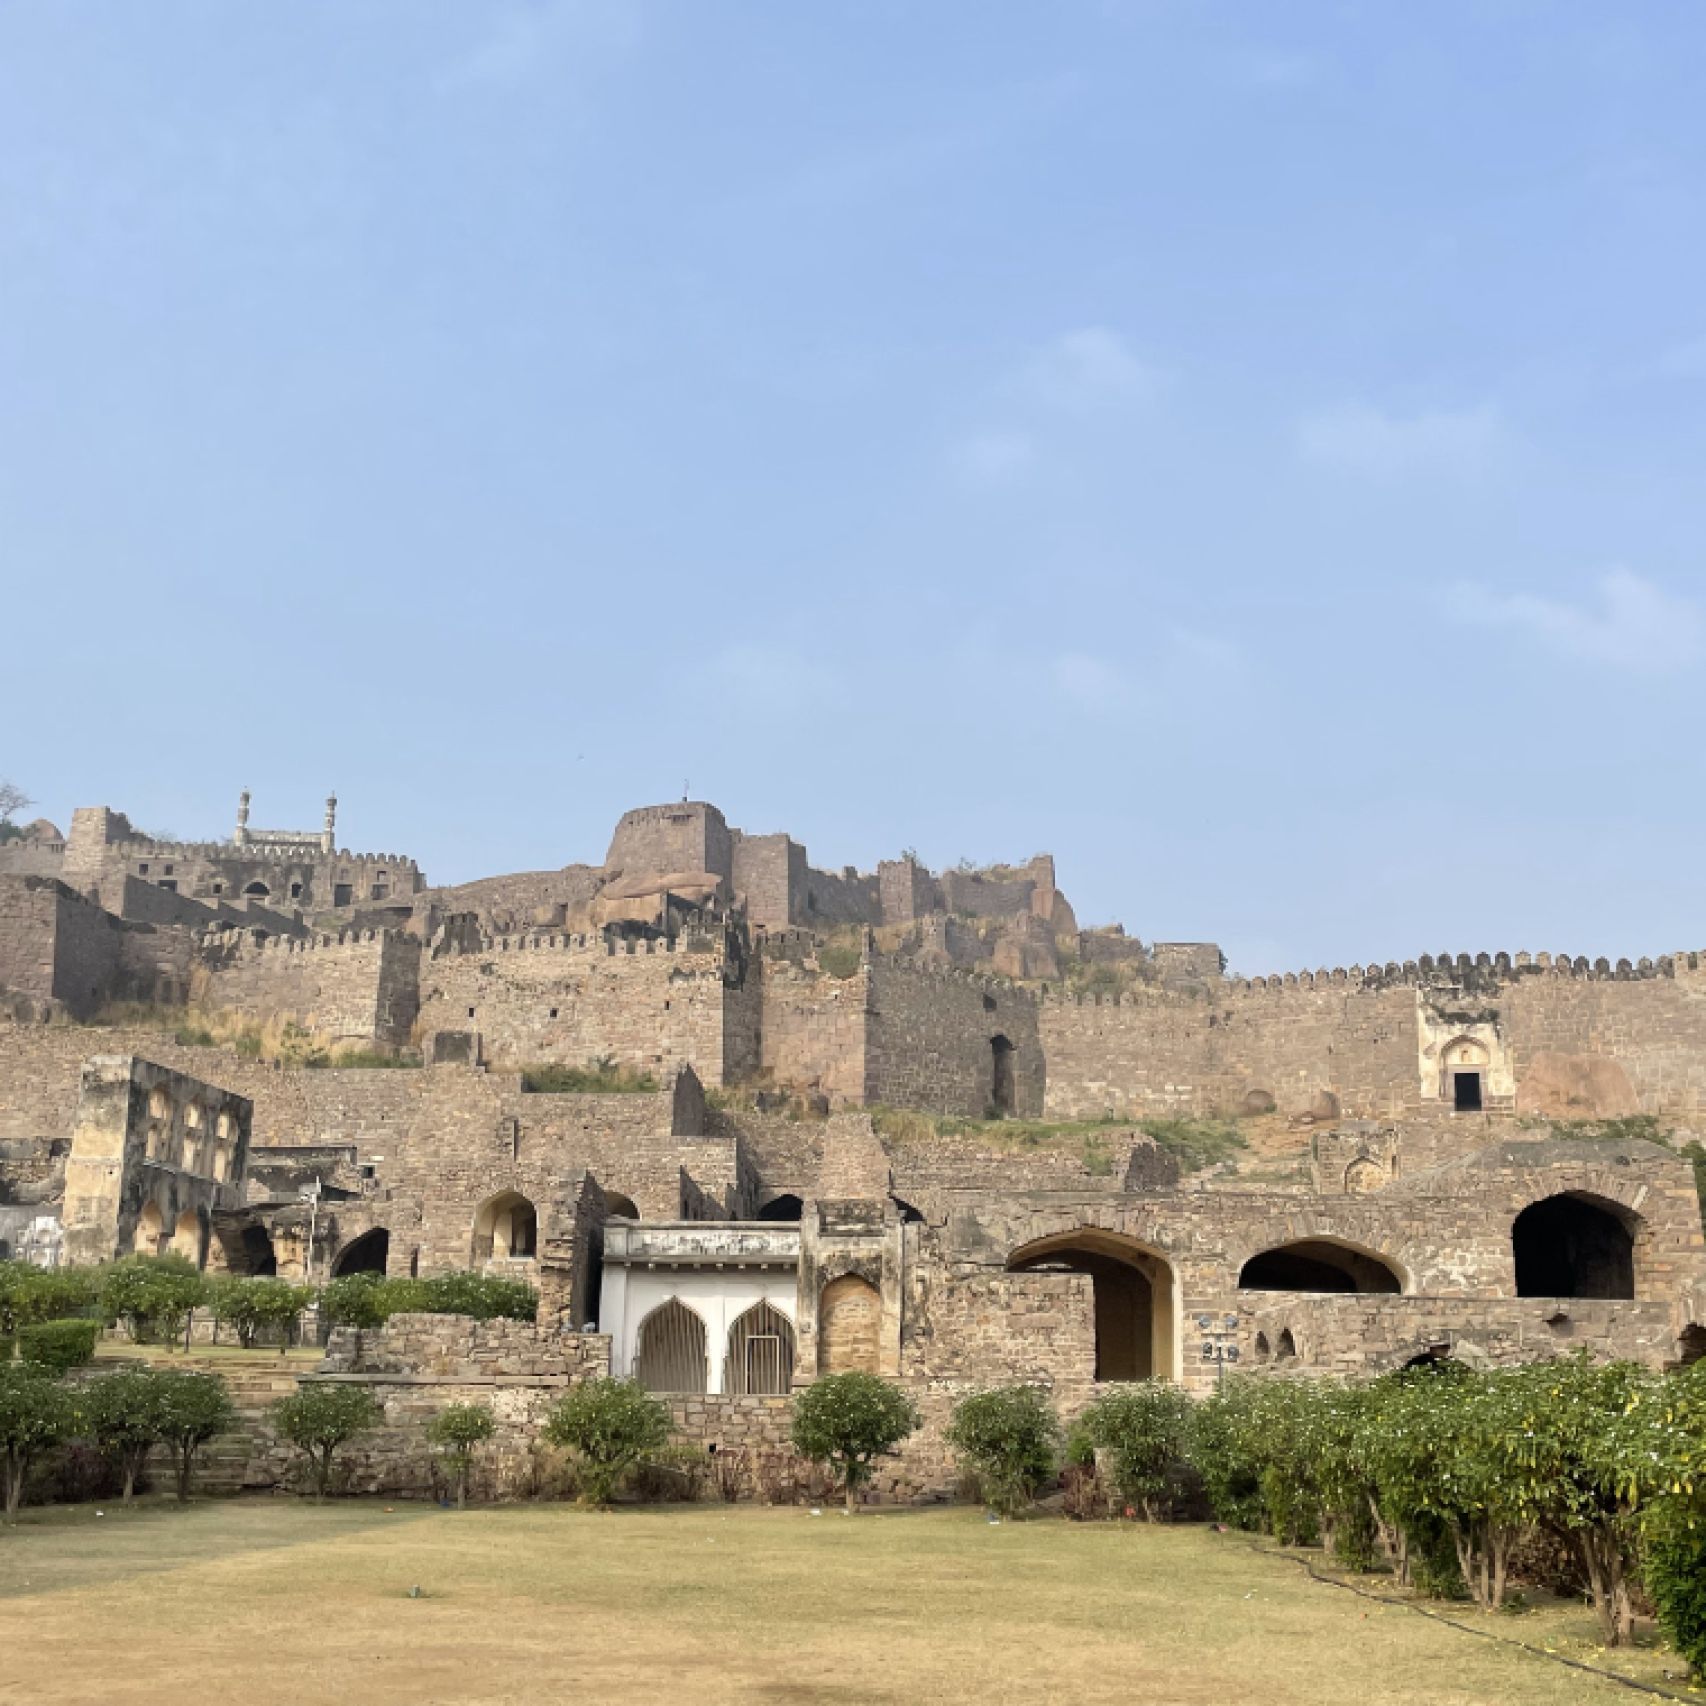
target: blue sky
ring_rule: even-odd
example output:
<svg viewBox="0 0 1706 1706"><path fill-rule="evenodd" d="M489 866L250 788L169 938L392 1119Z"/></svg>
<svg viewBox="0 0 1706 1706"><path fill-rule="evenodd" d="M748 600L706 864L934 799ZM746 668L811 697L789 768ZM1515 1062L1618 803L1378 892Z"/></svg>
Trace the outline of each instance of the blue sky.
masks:
<svg viewBox="0 0 1706 1706"><path fill-rule="evenodd" d="M314 825L331 786L351 845L416 854L435 881L598 858L620 810L692 791L750 830L789 829L831 868L916 849L934 865L1052 852L1079 914L1154 939L1218 939L1244 972L1488 949L1647 955L1706 943L1700 911L1706 646L1706 122L1698 95L1706 11L1659 4L754 3L677 0L331 0L235 9L221 0L0 0L0 767L63 823L74 804L109 803L185 836L227 833L239 787L255 790L254 822Z"/></svg>

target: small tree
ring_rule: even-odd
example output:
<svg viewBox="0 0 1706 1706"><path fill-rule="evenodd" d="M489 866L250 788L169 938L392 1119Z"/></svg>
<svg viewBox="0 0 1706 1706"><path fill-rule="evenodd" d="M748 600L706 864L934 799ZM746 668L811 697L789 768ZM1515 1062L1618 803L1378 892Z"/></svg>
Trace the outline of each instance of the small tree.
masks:
<svg viewBox="0 0 1706 1706"><path fill-rule="evenodd" d="M549 1412L542 1431L548 1442L574 1451L585 1502L598 1507L606 1506L622 1482L643 1456L664 1446L670 1431L670 1415L665 1405L634 1380L599 1378L579 1383Z"/></svg>
<svg viewBox="0 0 1706 1706"><path fill-rule="evenodd" d="M364 1385L315 1383L300 1387L298 1392L273 1404L271 1414L278 1433L304 1453L309 1462L317 1501L323 1500L330 1484L332 1464L337 1449L355 1436L378 1425L384 1419L380 1407Z"/></svg>
<svg viewBox="0 0 1706 1706"><path fill-rule="evenodd" d="M851 1515L857 1511L858 1489L871 1475L874 1459L889 1452L919 1426L919 1415L913 1403L897 1388L872 1373L852 1372L823 1376L799 1394L794 1403L792 1438L796 1449L808 1459L833 1465L842 1478L847 1512Z"/></svg>
<svg viewBox="0 0 1706 1706"><path fill-rule="evenodd" d="M130 1502L153 1447L163 1439L166 1419L161 1388L162 1376L149 1370L117 1372L90 1383L81 1394L82 1421L99 1449L120 1463L124 1475L123 1501Z"/></svg>
<svg viewBox="0 0 1706 1706"><path fill-rule="evenodd" d="M1636 1412L1647 1435L1648 1498L1644 1514L1644 1575L1662 1625L1697 1677L1706 1677L1706 1358L1677 1371L1658 1384L1651 1402Z"/></svg>
<svg viewBox="0 0 1706 1706"><path fill-rule="evenodd" d="M37 1453L68 1435L76 1426L76 1411L68 1390L41 1372L28 1366L0 1366L0 1461L4 1468L4 1507L6 1523L13 1523L21 1500L28 1470Z"/></svg>
<svg viewBox="0 0 1706 1706"><path fill-rule="evenodd" d="M267 1328L278 1327L288 1346L296 1319L314 1296L312 1288L265 1276L244 1276L221 1281L213 1288L211 1301L216 1319L235 1328L241 1347L251 1348L259 1332Z"/></svg>
<svg viewBox="0 0 1706 1706"><path fill-rule="evenodd" d="M1181 1389L1167 1381L1151 1380L1110 1390L1084 1413L1079 1424L1090 1441L1107 1455L1115 1488L1122 1502L1141 1509L1146 1520L1157 1521L1186 1457L1193 1406Z"/></svg>
<svg viewBox="0 0 1706 1706"><path fill-rule="evenodd" d="M957 1405L945 1438L978 1481L982 1497L993 1510L1010 1517L1031 1504L1039 1487L1057 1468L1061 1442L1061 1425L1046 1397L1034 1387L1018 1385L972 1395Z"/></svg>
<svg viewBox="0 0 1706 1706"><path fill-rule="evenodd" d="M320 1307L329 1325L362 1328L375 1328L383 1324L387 1314L382 1302L383 1276L366 1272L336 1277L320 1289Z"/></svg>
<svg viewBox="0 0 1706 1706"><path fill-rule="evenodd" d="M476 1447L496 1433L496 1419L490 1406L474 1403L456 1403L445 1407L434 1416L428 1426L428 1438L450 1466L453 1474L457 1508L465 1509L467 1487L473 1454Z"/></svg>
<svg viewBox="0 0 1706 1706"><path fill-rule="evenodd" d="M216 1375L170 1370L156 1374L161 1438L173 1454L178 1501L187 1501L195 1458L202 1445L231 1428L238 1419L224 1382Z"/></svg>
<svg viewBox="0 0 1706 1706"><path fill-rule="evenodd" d="M182 1328L188 1313L207 1299L207 1280L191 1261L177 1253L160 1256L132 1255L103 1268L98 1281L100 1302L109 1320L123 1321L133 1340L140 1342L152 1338L170 1342Z"/></svg>
<svg viewBox="0 0 1706 1706"><path fill-rule="evenodd" d="M0 779L0 827L13 828L15 815L35 803L22 788L8 780Z"/></svg>

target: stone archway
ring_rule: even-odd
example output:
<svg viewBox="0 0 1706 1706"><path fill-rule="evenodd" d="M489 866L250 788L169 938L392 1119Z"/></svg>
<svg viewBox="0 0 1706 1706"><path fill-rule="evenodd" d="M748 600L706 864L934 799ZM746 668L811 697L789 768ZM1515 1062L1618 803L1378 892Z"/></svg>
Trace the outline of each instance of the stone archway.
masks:
<svg viewBox="0 0 1706 1706"><path fill-rule="evenodd" d="M1514 1220L1511 1234L1517 1296L1632 1300L1636 1297L1635 1248L1636 1216L1620 1205L1586 1193L1566 1192L1531 1203Z"/></svg>
<svg viewBox="0 0 1706 1706"><path fill-rule="evenodd" d="M1091 1226L1040 1238L1013 1251L1006 1264L1009 1271L1054 1271L1086 1274L1092 1279L1095 1328L1095 1379L1103 1381L1132 1381L1153 1378L1179 1379L1179 1346L1176 1281L1171 1261L1158 1250L1130 1237Z"/></svg>
<svg viewBox="0 0 1706 1706"><path fill-rule="evenodd" d="M1240 1290L1334 1293L1397 1294L1405 1290L1403 1274L1389 1258L1336 1239L1316 1238L1292 1241L1257 1252L1242 1265L1238 1280Z"/></svg>
<svg viewBox="0 0 1706 1706"><path fill-rule="evenodd" d="M343 1248L333 1260L331 1272L334 1278L356 1273L373 1273L382 1275L387 1271L389 1236L388 1228L378 1227L365 1232Z"/></svg>

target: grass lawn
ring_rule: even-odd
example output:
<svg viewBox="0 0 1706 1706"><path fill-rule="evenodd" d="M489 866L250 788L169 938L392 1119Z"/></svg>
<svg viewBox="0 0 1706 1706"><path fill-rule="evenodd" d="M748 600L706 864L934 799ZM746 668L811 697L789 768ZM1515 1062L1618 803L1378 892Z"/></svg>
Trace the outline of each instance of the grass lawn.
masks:
<svg viewBox="0 0 1706 1706"><path fill-rule="evenodd" d="M452 1512L420 1505L343 1501L321 1507L274 1497L175 1505L27 1510L18 1529L0 1533L0 1701L132 1703L217 1697L257 1706L349 1701L368 1706L519 1702L866 1703L1146 1702L1220 1706L1518 1706L1630 1701L1627 1690L1312 1581L1299 1568L1204 1528L1038 1522L992 1527L973 1509L874 1512L857 1517L710 1505L595 1515L555 1505ZM1592 1617L1575 1607L1497 1620L1500 1632L1586 1654ZM1652 1651L1632 1657L1657 1682L1665 1656Z"/></svg>

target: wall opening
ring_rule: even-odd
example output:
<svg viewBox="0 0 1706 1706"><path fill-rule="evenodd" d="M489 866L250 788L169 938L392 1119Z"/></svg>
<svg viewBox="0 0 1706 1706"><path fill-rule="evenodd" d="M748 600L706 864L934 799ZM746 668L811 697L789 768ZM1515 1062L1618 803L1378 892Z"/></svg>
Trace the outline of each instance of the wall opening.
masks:
<svg viewBox="0 0 1706 1706"><path fill-rule="evenodd" d="M335 883L333 905L340 908L352 905L353 893L352 885L345 883Z"/></svg>
<svg viewBox="0 0 1706 1706"><path fill-rule="evenodd" d="M1007 1264L1009 1271L1053 1271L1086 1274L1092 1279L1095 1340L1095 1378L1100 1381L1133 1381L1154 1378L1176 1378L1175 1289L1172 1265L1159 1252L1121 1235L1088 1228L1040 1240L1013 1253Z"/></svg>
<svg viewBox="0 0 1706 1706"><path fill-rule="evenodd" d="M206 1229L202 1218L195 1209L186 1209L180 1215L175 1226L170 1246L172 1254L181 1255L199 1267L206 1266Z"/></svg>
<svg viewBox="0 0 1706 1706"><path fill-rule="evenodd" d="M1635 1293L1633 1230L1622 1212L1596 1199L1564 1193L1532 1204L1520 1213L1511 1227L1517 1296L1633 1300Z"/></svg>
<svg viewBox="0 0 1706 1706"><path fill-rule="evenodd" d="M334 1259L331 1272L334 1278L356 1273L385 1274L388 1257L389 1234L386 1228L373 1228L352 1241Z"/></svg>
<svg viewBox="0 0 1706 1706"><path fill-rule="evenodd" d="M829 1282L820 1293L818 1313L818 1373L860 1372L878 1373L882 1300L876 1286L859 1275L845 1274Z"/></svg>
<svg viewBox="0 0 1706 1706"><path fill-rule="evenodd" d="M492 1260L532 1260L537 1255L537 1216L534 1204L518 1192L504 1191L486 1201L476 1212L472 1253L475 1264Z"/></svg>
<svg viewBox="0 0 1706 1706"><path fill-rule="evenodd" d="M1453 1074L1453 1111L1462 1112L1482 1111L1483 1106L1483 1075L1477 1070L1462 1070Z"/></svg>
<svg viewBox="0 0 1706 1706"><path fill-rule="evenodd" d="M605 1195L606 1217L617 1217L637 1221L640 1217L639 1209L632 1198L622 1193L607 1191Z"/></svg>
<svg viewBox="0 0 1706 1706"><path fill-rule="evenodd" d="M1239 1289L1296 1292L1396 1294L1403 1290L1402 1277L1395 1268L1376 1255L1324 1239L1298 1241L1259 1252L1245 1263L1239 1275Z"/></svg>
<svg viewBox="0 0 1706 1706"><path fill-rule="evenodd" d="M1296 1360L1298 1353L1295 1339L1291 1329L1285 1328L1280 1332L1275 1348L1275 1362L1287 1362Z"/></svg>
<svg viewBox="0 0 1706 1706"><path fill-rule="evenodd" d="M1471 1037L1460 1036L1445 1045L1440 1054L1440 1095L1457 1112L1477 1112L1484 1108L1491 1057L1487 1045Z"/></svg>
<svg viewBox="0 0 1706 1706"><path fill-rule="evenodd" d="M259 881L254 881L245 886L243 891L244 895L259 899L265 899L270 898L270 889L266 883Z"/></svg>
<svg viewBox="0 0 1706 1706"><path fill-rule="evenodd" d="M778 1395L791 1390L795 1357L795 1338L791 1321L765 1301L743 1313L730 1328L725 1366L724 1391L739 1395Z"/></svg>
<svg viewBox="0 0 1706 1706"><path fill-rule="evenodd" d="M1013 1054L1015 1045L1004 1035L998 1034L990 1039L992 1066L990 1106L993 1118L1008 1118L1016 1110Z"/></svg>
<svg viewBox="0 0 1706 1706"><path fill-rule="evenodd" d="M702 1393L707 1390L706 1328L701 1318L675 1298L653 1310L641 1324L637 1335L633 1375L648 1391Z"/></svg>
<svg viewBox="0 0 1706 1706"><path fill-rule="evenodd" d="M270 1277L277 1275L277 1261L272 1239L265 1228L257 1224L248 1224L234 1235L229 1229L221 1229L217 1232L221 1255L227 1270L232 1275Z"/></svg>
<svg viewBox="0 0 1706 1706"><path fill-rule="evenodd" d="M761 1221L792 1222L797 1223L802 1219L803 1203L799 1196L791 1193L784 1193L774 1198L759 1209L758 1217Z"/></svg>
<svg viewBox="0 0 1706 1706"><path fill-rule="evenodd" d="M151 1201L143 1206L133 1233L132 1248L135 1253L146 1255L158 1255L160 1242L164 1232L164 1217L157 1204Z"/></svg>
<svg viewBox="0 0 1706 1706"><path fill-rule="evenodd" d="M1677 1359L1669 1368L1689 1367L1706 1355L1706 1326L1694 1324L1683 1329L1678 1339Z"/></svg>

